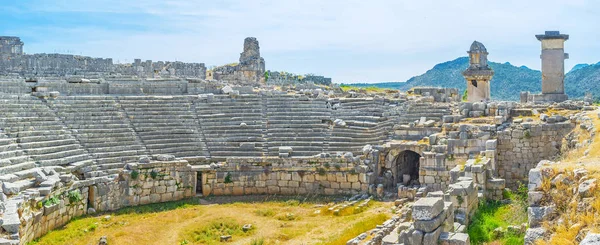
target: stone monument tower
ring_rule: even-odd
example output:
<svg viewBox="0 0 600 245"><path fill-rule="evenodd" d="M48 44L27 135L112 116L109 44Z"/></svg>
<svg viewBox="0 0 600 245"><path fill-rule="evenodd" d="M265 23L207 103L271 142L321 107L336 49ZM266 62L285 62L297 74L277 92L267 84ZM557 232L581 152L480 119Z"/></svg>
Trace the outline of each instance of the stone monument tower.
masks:
<svg viewBox="0 0 600 245"><path fill-rule="evenodd" d="M468 102L473 102L490 101L490 82L495 72L488 66L487 57L488 53L484 45L480 42L474 41L471 46L468 52L470 60L470 66L462 73L467 82L467 98Z"/></svg>
<svg viewBox="0 0 600 245"><path fill-rule="evenodd" d="M569 58L568 54L564 52L564 42L569 39L569 35L560 33L559 31L546 31L545 34L536 35L536 37L541 43L542 52L540 57L542 61L542 98L535 100L553 101L560 102L568 99L568 97L565 93L564 88L564 60Z"/></svg>

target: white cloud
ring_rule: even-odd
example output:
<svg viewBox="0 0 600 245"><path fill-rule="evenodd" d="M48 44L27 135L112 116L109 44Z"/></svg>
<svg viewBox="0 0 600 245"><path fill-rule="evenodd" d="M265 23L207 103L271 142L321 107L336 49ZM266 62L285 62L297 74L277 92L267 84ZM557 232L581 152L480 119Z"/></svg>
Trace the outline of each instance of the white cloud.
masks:
<svg viewBox="0 0 600 245"><path fill-rule="evenodd" d="M107 57L113 57L117 60L130 60L137 58L160 60L178 60L220 64L235 61L239 56L244 36L256 36L259 40L268 68L274 67L294 72L303 71L303 66L293 62L294 66L276 62L287 60L285 56L307 53L315 57L309 67L315 67L325 75L346 81L402 81L419 74L436 64L464 55L472 40L482 41L488 49L492 60L539 68L539 44L534 35L552 28L572 35L566 47L571 56L567 69L576 63L597 62L599 58L592 55L600 46L596 41L599 37L594 24L600 22L600 5L596 2L581 0L574 1L544 0L528 1L480 1L466 0L444 1L424 0L420 1L296 0L234 0L212 1L170 0L125 1L115 0L93 1L32 1L24 11L54 15L70 13L110 14L118 19L104 28L101 23L73 28L63 28L59 25L51 31L56 34L34 44L39 46L27 50L50 52L54 49L72 49L88 55ZM140 31L114 27L114 22L130 23L144 27ZM326 56L332 50L349 54L341 60ZM128 15L136 16L145 15L143 19L127 18ZM372 58L378 55L382 57L380 62Z"/></svg>

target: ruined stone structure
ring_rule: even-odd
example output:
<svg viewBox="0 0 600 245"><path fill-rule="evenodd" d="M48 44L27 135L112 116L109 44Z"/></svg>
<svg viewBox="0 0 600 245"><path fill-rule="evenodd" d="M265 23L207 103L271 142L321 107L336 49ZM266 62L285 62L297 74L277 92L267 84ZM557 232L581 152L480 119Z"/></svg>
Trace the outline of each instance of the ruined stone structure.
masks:
<svg viewBox="0 0 600 245"><path fill-rule="evenodd" d="M110 76L73 77L0 78L0 244L24 244L81 215L139 205L177 200L198 195L242 195L265 194L290 195L356 195L361 200L376 198L396 198L400 216L387 221L369 233L350 240L347 244L470 244L465 230L482 200L502 200L505 187L514 188L528 180L527 174L541 160L553 157L572 145L572 131L582 126L582 121L559 115L556 111L576 111L593 109L588 102L567 101L553 105L509 102L489 101L489 82L494 72L487 65L487 50L476 41L470 49L471 65L464 73L467 81L476 81L468 97L476 102L460 102L458 89L422 87L403 92L368 94L354 91L345 92L332 86L287 85L283 91L261 86L264 73L264 61L260 56L256 39L248 38L239 64L215 69L210 81L198 78L164 78L171 68L200 75L199 71L174 64L135 61L131 67L138 75L157 72L162 78Z"/></svg>
<svg viewBox="0 0 600 245"><path fill-rule="evenodd" d="M540 57L542 61L542 94L553 94L564 95L564 60L568 58L568 54L564 52L564 43L570 36L566 34L562 34L558 31L546 31L544 35L536 35L536 38L541 41L542 53ZM562 98L557 98L561 101L566 100L566 97Z"/></svg>
<svg viewBox="0 0 600 245"><path fill-rule="evenodd" d="M23 53L23 47L24 43L21 41L19 37L9 37L3 36L5 37L0 37L0 55L9 57L11 56L15 56L22 55Z"/></svg>
<svg viewBox="0 0 600 245"><path fill-rule="evenodd" d="M213 79L235 84L246 84L255 85L265 81L265 61L260 55L260 47L257 39L253 37L249 37L244 40L244 47L243 51L240 55L239 63L237 64L218 67L208 72L209 79Z"/></svg>
<svg viewBox="0 0 600 245"><path fill-rule="evenodd" d="M474 102L489 101L491 96L490 93L490 84L494 71L489 67L487 59L488 52L482 43L474 41L471 46L468 52L470 60L470 66L462 73L467 82L467 100L470 102Z"/></svg>
<svg viewBox="0 0 600 245"><path fill-rule="evenodd" d="M83 76L95 78L118 75L138 76L142 78L163 77L191 77L204 79L206 75L206 66L202 63L166 62L161 61L157 62L153 62L149 60L143 63L137 58L133 64L113 64L112 58L95 58L84 56L65 54L23 54L23 47L24 43L17 37L0 37L0 75L7 75L30 78L41 77L56 76L61 77L73 75Z"/></svg>
<svg viewBox="0 0 600 245"><path fill-rule="evenodd" d="M536 37L541 43L542 54L540 56L542 64L542 94L533 94L523 93L521 96L521 102L534 102L538 101L561 102L567 100L568 96L565 94L564 85L565 70L564 69L564 60L569 58L569 54L564 52L564 42L569 39L569 35L560 33L559 31L546 31L545 34L536 35Z"/></svg>
<svg viewBox="0 0 600 245"><path fill-rule="evenodd" d="M323 76L311 75L304 75L304 76L282 72L275 72L267 71L266 76L266 83L269 85L292 85L312 83L315 84L319 84L328 86L332 85L331 79Z"/></svg>

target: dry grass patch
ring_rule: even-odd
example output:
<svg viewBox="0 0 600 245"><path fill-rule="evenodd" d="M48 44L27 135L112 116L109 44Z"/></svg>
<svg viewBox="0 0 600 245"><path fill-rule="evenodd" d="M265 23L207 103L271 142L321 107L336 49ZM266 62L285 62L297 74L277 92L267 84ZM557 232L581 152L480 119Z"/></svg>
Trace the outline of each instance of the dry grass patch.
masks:
<svg viewBox="0 0 600 245"><path fill-rule="evenodd" d="M311 203L295 201L243 202L226 204L198 205L197 198L180 202L157 204L125 209L113 214L109 220L103 220L104 214L94 217L80 218L69 223L64 227L51 232L31 244L60 245L96 244L100 236L107 236L109 244L141 244L148 245L179 244L226 244L219 241L220 235L232 235L232 240L229 244L270 244L342 244L335 241L350 234L355 236L380 224L391 215L390 211L391 203L374 202L362 212L338 216L318 213L321 207ZM253 230L244 232L241 227L246 224L252 224Z"/></svg>

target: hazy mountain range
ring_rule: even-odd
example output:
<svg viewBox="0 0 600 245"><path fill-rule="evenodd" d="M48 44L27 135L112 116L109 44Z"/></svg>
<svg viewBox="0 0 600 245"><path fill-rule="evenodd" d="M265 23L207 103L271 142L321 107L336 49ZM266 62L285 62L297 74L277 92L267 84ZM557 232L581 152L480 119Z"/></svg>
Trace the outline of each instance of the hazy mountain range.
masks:
<svg viewBox="0 0 600 245"><path fill-rule="evenodd" d="M532 70L525 66L517 67L507 62L503 63L489 62L490 66L496 72L491 82L491 90L492 98L496 100L518 100L520 91L529 91L533 93L540 93L541 89L541 72L537 70ZM469 63L468 57L461 57L454 60L438 64L423 74L411 78L405 82L360 83L352 84L353 86L366 87L373 86L383 88L388 88L406 90L416 86L452 87L461 89L461 94L466 87L466 83L461 73L468 67ZM565 89L570 98L582 98L587 91L591 91L596 99L600 98L600 62L595 64L579 64L575 66L566 74L565 81Z"/></svg>

